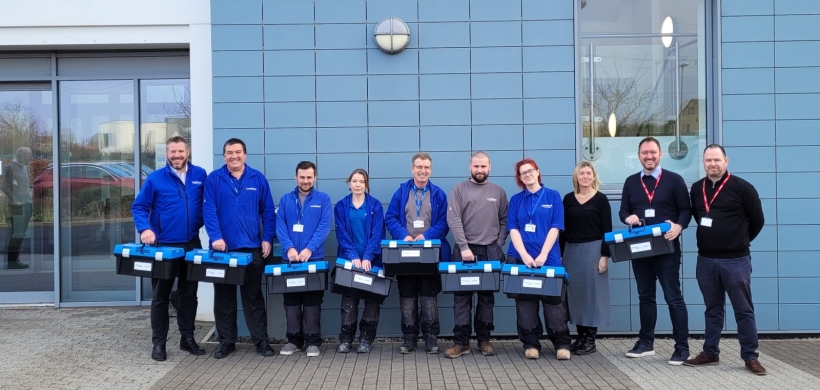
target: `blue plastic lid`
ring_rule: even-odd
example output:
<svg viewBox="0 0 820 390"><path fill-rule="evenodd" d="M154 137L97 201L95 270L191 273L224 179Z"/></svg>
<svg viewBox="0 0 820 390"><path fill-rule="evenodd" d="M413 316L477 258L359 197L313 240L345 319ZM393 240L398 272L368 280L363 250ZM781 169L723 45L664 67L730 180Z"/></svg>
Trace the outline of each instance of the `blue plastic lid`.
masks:
<svg viewBox="0 0 820 390"><path fill-rule="evenodd" d="M194 264L200 264L204 263L211 264L217 264L228 265L229 267L246 266L252 262L252 253L236 252L217 252L201 249L196 249L186 253L185 258L186 262L190 262Z"/></svg>
<svg viewBox="0 0 820 390"><path fill-rule="evenodd" d="M463 262L459 261L440 262L438 266L438 270L440 274L464 272L470 271L475 272L479 272L483 270L485 272L496 272L500 271L502 267L500 261L493 260L491 261Z"/></svg>
<svg viewBox="0 0 820 390"><path fill-rule="evenodd" d="M318 273L327 273L329 266L327 261L321 260L320 261L298 262L284 263L282 264L266 265L264 273L268 275L278 276L284 274L295 274Z"/></svg>
<svg viewBox="0 0 820 390"><path fill-rule="evenodd" d="M381 240L381 246L390 248L395 247L403 246L405 247L409 246L416 247L423 246L436 247L440 247L442 241L438 239L431 240L410 241L396 240Z"/></svg>
<svg viewBox="0 0 820 390"><path fill-rule="evenodd" d="M342 258L338 258L335 262L335 266L340 268L349 269L349 270L354 268L352 261ZM383 268L374 266L369 269L371 270L365 271L378 277L384 278L385 274Z"/></svg>
<svg viewBox="0 0 820 390"><path fill-rule="evenodd" d="M184 249L177 247L158 247L147 245L140 243L116 244L113 253L113 254L128 258L129 257L151 258L157 261L166 261L181 260L185 255Z"/></svg>
<svg viewBox="0 0 820 390"><path fill-rule="evenodd" d="M543 266L536 268L530 268L522 264L504 264L501 272L505 275L516 275L533 276L554 277L552 278L560 277L564 278L569 283L569 276L564 267Z"/></svg>
<svg viewBox="0 0 820 390"><path fill-rule="evenodd" d="M667 222L663 222L663 223L645 226L633 227L634 228L605 233L605 241L608 243L612 243L621 242L629 239L652 236L659 236L671 230L671 224Z"/></svg>

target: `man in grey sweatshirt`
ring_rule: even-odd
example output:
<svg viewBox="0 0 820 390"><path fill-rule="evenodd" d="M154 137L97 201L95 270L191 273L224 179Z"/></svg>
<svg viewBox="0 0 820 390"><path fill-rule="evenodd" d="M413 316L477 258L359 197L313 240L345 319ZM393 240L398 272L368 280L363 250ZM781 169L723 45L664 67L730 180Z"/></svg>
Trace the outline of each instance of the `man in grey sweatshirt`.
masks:
<svg viewBox="0 0 820 390"><path fill-rule="evenodd" d="M503 247L507 236L506 226L507 222L508 200L505 190L501 187L488 181L491 166L489 155L480 151L473 154L470 161L471 178L455 185L450 193L447 220L456 242L452 254L452 261L503 260ZM471 318L473 293L454 293L454 345L444 353L449 358L455 358L470 353L469 338L472 332ZM490 332L494 330L493 319L494 297L493 292L477 292L478 297L474 320L479 349L484 356L491 356L495 354L494 348L490 343Z"/></svg>

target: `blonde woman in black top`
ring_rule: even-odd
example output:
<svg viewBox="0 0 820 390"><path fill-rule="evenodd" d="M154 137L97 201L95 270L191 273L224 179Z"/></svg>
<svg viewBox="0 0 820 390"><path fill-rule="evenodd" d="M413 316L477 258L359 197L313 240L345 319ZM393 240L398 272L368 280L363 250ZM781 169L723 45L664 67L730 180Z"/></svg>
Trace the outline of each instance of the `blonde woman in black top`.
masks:
<svg viewBox="0 0 820 390"><path fill-rule="evenodd" d="M604 233L612 231L611 208L607 197L598 190L600 183L595 170L591 163L584 161L576 166L572 178L574 191L565 195L563 202L565 213L565 230L560 237L563 264L571 279L567 289L570 323L576 324L578 336L570 350L579 355L589 354L596 351L595 340L598 327L609 327L610 315L610 294L608 268L609 249L603 240Z"/></svg>

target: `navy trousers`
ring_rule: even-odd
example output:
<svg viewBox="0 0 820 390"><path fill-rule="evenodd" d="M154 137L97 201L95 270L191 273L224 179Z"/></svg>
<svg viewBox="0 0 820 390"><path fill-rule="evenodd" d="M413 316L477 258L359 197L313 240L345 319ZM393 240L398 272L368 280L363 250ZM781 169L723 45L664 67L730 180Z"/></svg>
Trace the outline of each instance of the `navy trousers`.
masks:
<svg viewBox="0 0 820 390"><path fill-rule="evenodd" d="M745 361L758 358L758 336L751 292L751 275L752 269L750 256L731 259L716 259L698 256L697 260L696 277L704 299L705 307L705 330L704 351L712 357L718 357L720 351L718 346L725 323L725 298L728 294L733 308L737 326L738 340L741 347L741 356Z"/></svg>
<svg viewBox="0 0 820 390"><path fill-rule="evenodd" d="M681 265L681 254L677 248L673 253L632 260L632 267L636 282L639 299L640 325L639 340L645 345L651 348L654 344L654 332L657 320L656 281L660 284L664 294L664 298L668 306L673 330L673 337L675 341L675 348L688 352L688 312L681 291L680 271Z"/></svg>

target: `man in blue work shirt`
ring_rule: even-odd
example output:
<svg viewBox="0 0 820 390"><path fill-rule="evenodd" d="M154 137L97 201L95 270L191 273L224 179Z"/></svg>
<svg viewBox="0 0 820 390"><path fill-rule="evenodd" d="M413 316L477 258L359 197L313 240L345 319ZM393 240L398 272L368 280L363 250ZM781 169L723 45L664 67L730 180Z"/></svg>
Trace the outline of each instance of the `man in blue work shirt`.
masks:
<svg viewBox="0 0 820 390"><path fill-rule="evenodd" d="M190 151L186 138L175 136L166 141L166 164L164 168L158 169L149 175L132 205L133 218L143 244L184 248L185 252L202 247L198 232L203 225L202 206L204 183L206 176L205 170L188 162ZM177 287L179 302L177 313L177 321L181 337L180 349L195 355L201 355L206 352L194 340L194 322L198 304L197 297L198 282L187 280L186 264L180 261ZM166 344L169 325L168 305L174 282L173 278L169 280L152 278L152 300L150 316L151 320L153 349L152 359L163 362L166 358Z"/></svg>
<svg viewBox="0 0 820 390"><path fill-rule="evenodd" d="M269 343L265 302L261 286L266 257L270 256L276 225L275 209L268 182L262 173L246 165L246 145L241 139L231 138L223 146L224 165L210 174L206 181L203 208L206 229L213 251L242 252L252 254L252 262L247 265L245 284L239 286L245 320L257 353L262 356L273 356L274 352ZM236 350L237 330L236 318L237 314L236 285L226 284L214 284L214 316L220 344L213 356L218 359L224 358Z"/></svg>
<svg viewBox="0 0 820 390"><path fill-rule="evenodd" d="M324 242L329 232L332 221L332 204L329 196L314 189L317 171L315 163L308 161L301 161L296 168L296 176L297 186L293 191L282 196L279 202L277 217L277 235L282 246L284 262L303 262L324 259ZM319 356L319 347L322 342L320 324L321 307L324 291L313 291L300 293L283 293L283 300L286 317L286 335L288 342L280 351L280 355L290 355L306 347L306 355L310 357Z"/></svg>
<svg viewBox="0 0 820 390"><path fill-rule="evenodd" d="M394 193L385 216L385 224L393 239L407 241L430 240L441 239L440 256L441 261L450 261L450 246L446 239L449 230L447 222L447 197L444 191L429 180L432 170L432 159L429 154L422 152L415 154L412 158L411 171L414 177L401 185L398 190ZM403 343L398 350L405 355L415 350L420 330L425 342L425 352L438 355L439 349L436 339L440 332L440 326L437 303L437 296L442 290L440 275L436 275L401 276L397 278L400 300L400 308L402 321ZM421 305L421 321L418 321L419 301Z"/></svg>

